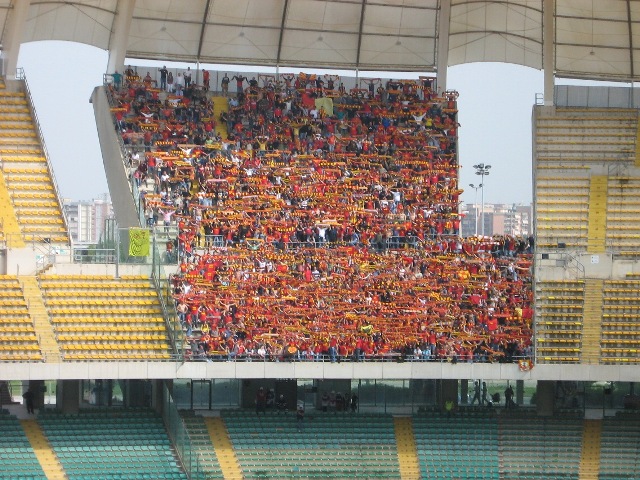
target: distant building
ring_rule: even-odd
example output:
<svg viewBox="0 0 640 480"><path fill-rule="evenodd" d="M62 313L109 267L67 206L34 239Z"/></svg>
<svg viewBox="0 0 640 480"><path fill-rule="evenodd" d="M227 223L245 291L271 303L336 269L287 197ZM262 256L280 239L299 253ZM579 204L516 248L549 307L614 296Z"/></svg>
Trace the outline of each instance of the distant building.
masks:
<svg viewBox="0 0 640 480"><path fill-rule="evenodd" d="M97 244L104 229L105 222L108 218L112 218L114 214L112 204L108 194L104 194L102 198L88 201L76 201L68 199L63 199L63 206L67 219L70 236L75 244Z"/></svg>
<svg viewBox="0 0 640 480"><path fill-rule="evenodd" d="M482 223L484 220L484 234L488 236L493 235L503 235L526 236L532 234L532 205L484 204L484 218L483 218L481 205L473 204L462 205L461 212L463 216L461 223L461 235L464 237L482 234Z"/></svg>

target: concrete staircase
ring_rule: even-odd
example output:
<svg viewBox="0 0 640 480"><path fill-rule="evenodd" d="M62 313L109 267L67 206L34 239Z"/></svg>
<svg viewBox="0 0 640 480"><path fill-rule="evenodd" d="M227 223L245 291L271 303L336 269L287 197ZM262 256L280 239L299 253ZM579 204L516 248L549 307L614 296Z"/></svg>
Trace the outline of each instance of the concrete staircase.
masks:
<svg viewBox="0 0 640 480"><path fill-rule="evenodd" d="M205 422L221 468L222 473L225 480L243 480L242 470L235 454L225 425L221 417L206 417Z"/></svg>
<svg viewBox="0 0 640 480"><path fill-rule="evenodd" d="M39 462L48 480L65 480L67 477L62 466L58 460L41 428L35 420L21 420L20 422Z"/></svg>
<svg viewBox="0 0 640 480"><path fill-rule="evenodd" d="M605 253L606 225L607 196L608 184L607 176L591 176L589 195L587 251L591 253Z"/></svg>
<svg viewBox="0 0 640 480"><path fill-rule="evenodd" d="M220 116L222 112L228 112L228 98L223 96L215 96L210 99L214 102L214 117L217 124L215 129L217 134L223 139L226 139L228 135L227 127L226 123L220 121Z"/></svg>
<svg viewBox="0 0 640 480"><path fill-rule="evenodd" d="M413 429L413 423L411 417L394 417L395 434L397 446L401 480L409 480L420 479L420 469Z"/></svg>
<svg viewBox="0 0 640 480"><path fill-rule="evenodd" d="M39 340L41 350L44 360L49 363L57 363L62 361L62 357L59 345L57 341L53 326L50 320L49 314L44 302L41 290L36 276L21 276L24 295L29 309L29 314L33 320L35 332Z"/></svg>
<svg viewBox="0 0 640 480"><path fill-rule="evenodd" d="M581 361L585 363L599 363L600 359L600 355L602 324L603 298L603 291L604 281L601 279L585 279L585 287L583 315L582 347L581 351L582 359Z"/></svg>
<svg viewBox="0 0 640 480"><path fill-rule="evenodd" d="M583 429L581 458L579 470L579 480L598 480L599 476L600 459L602 420L584 420Z"/></svg>

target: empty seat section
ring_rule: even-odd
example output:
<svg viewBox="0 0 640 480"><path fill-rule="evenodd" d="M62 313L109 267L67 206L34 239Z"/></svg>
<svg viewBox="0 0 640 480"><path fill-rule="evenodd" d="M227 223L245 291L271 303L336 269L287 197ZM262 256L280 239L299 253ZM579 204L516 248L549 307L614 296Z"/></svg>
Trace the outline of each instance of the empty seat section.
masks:
<svg viewBox="0 0 640 480"><path fill-rule="evenodd" d="M602 338L601 342L603 363L620 363L631 362L636 363L640 361L640 279L621 279L617 280L606 280L604 284L603 307Z"/></svg>
<svg viewBox="0 0 640 480"><path fill-rule="evenodd" d="M510 479L544 480L555 479L578 480L581 457L583 422L578 416L564 415L560 417L538 417L535 412L519 411L500 417L498 421L500 436L500 459L502 467L501 478Z"/></svg>
<svg viewBox="0 0 640 480"><path fill-rule="evenodd" d="M599 480L630 480L640 478L639 448L640 444L640 420L636 414L621 412L615 417L605 417L602 421Z"/></svg>
<svg viewBox="0 0 640 480"><path fill-rule="evenodd" d="M536 330L536 353L537 361L541 363L568 362L578 362L580 358L583 325L584 293L585 286L583 280L548 280L536 282L535 326Z"/></svg>
<svg viewBox="0 0 640 480"><path fill-rule="evenodd" d="M180 480L188 478L180 466L161 418L153 412L146 410L113 410L109 412L97 412L89 411L76 414L62 414L51 412L40 413L38 420L49 441L51 446L70 480L105 479L122 480L127 479Z"/></svg>
<svg viewBox="0 0 640 480"><path fill-rule="evenodd" d="M458 479L499 480L498 435L498 426L495 419L483 413L477 413L464 417L455 415L451 417L435 412L430 412L425 415L417 415L413 417L414 432L420 468L421 478L440 480Z"/></svg>
<svg viewBox="0 0 640 480"><path fill-rule="evenodd" d="M57 340L65 360L107 359L120 360L160 360L170 358L171 348L159 300L152 284L147 277L119 277L92 275L45 275L40 277L40 284L45 302L50 313Z"/></svg>
<svg viewBox="0 0 640 480"><path fill-rule="evenodd" d="M46 480L46 477L29 441L25 434L24 430L16 417L3 409L0 412L0 444L0 479L12 480L19 479Z"/></svg>
<svg viewBox="0 0 640 480"><path fill-rule="evenodd" d="M41 351L34 327L33 320L30 315L24 294L17 277L9 275L0 275L0 360L9 361L37 361L42 360Z"/></svg>
<svg viewBox="0 0 640 480"><path fill-rule="evenodd" d="M211 440L209 432L202 416L197 416L187 410L181 414L191 442L191 447L198 457L198 463L201 469L205 474L207 479L223 479L224 477Z"/></svg>
<svg viewBox="0 0 640 480"><path fill-rule="evenodd" d="M332 479L359 478L399 479L400 475L393 419L390 415L378 414L361 414L357 415L313 413L305 418L303 428L298 431L295 413L279 414L270 412L256 417L254 412L229 410L221 412L245 478L303 478Z"/></svg>

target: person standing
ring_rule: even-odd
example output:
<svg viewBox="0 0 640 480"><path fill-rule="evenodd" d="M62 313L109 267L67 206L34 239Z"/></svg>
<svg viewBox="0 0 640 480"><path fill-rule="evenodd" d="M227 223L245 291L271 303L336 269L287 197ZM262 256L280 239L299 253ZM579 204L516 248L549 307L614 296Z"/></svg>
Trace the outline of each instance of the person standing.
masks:
<svg viewBox="0 0 640 480"><path fill-rule="evenodd" d="M184 79L185 87L187 90L190 86L192 82L192 73L190 67L188 67L186 71L184 73Z"/></svg>
<svg viewBox="0 0 640 480"><path fill-rule="evenodd" d="M122 84L122 74L120 74L117 70L111 75L112 77L114 86L116 90L120 90L120 88Z"/></svg>
<svg viewBox="0 0 640 480"><path fill-rule="evenodd" d="M221 87L223 95L226 96L228 95L228 88L230 81L229 77L228 77L227 73L223 73L225 74L221 80Z"/></svg>
<svg viewBox="0 0 640 480"><path fill-rule="evenodd" d="M167 77L169 72L168 71L165 65L159 70L160 76L160 88L164 91L168 90L167 89Z"/></svg>
<svg viewBox="0 0 640 480"><path fill-rule="evenodd" d="M263 387L260 387L256 395L256 414L257 414L261 413L266 414L266 393Z"/></svg>
<svg viewBox="0 0 640 480"><path fill-rule="evenodd" d="M473 405L477 399L478 404L480 405L482 404L481 399L481 390L480 381L475 381L474 386L474 395L470 405Z"/></svg>
<svg viewBox="0 0 640 480"><path fill-rule="evenodd" d="M513 399L514 395L514 393L513 389L510 384L505 390L504 394L505 396L505 408L508 409L514 408L516 405Z"/></svg>
<svg viewBox="0 0 640 480"><path fill-rule="evenodd" d="M210 87L210 72L207 70L203 70L203 86L205 91L208 91Z"/></svg>
<svg viewBox="0 0 640 480"><path fill-rule="evenodd" d="M237 74L239 75L234 75L231 80L236 80L237 89L237 93L239 94L243 92L243 85L247 77L246 77L241 74Z"/></svg>
<svg viewBox="0 0 640 480"><path fill-rule="evenodd" d="M34 395L33 391L29 388L23 395L23 397L27 411L28 414L34 414Z"/></svg>
<svg viewBox="0 0 640 480"><path fill-rule="evenodd" d="M488 405L490 404L490 400L488 398L488 392L486 382L482 382L482 392L481 405Z"/></svg>
<svg viewBox="0 0 640 480"><path fill-rule="evenodd" d="M302 405L298 405L297 411L296 414L297 428L298 432L302 432L304 428L304 408Z"/></svg>

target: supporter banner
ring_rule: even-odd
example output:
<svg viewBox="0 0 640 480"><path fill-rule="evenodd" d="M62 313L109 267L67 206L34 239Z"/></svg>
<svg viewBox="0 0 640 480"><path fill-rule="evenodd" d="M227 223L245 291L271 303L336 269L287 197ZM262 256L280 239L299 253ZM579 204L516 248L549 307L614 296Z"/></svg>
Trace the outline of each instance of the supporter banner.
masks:
<svg viewBox="0 0 640 480"><path fill-rule="evenodd" d="M318 110L320 110L320 108L324 108L326 115L331 116L333 115L333 102L332 98L323 97L321 98L316 98L315 101L315 105Z"/></svg>
<svg viewBox="0 0 640 480"><path fill-rule="evenodd" d="M149 254L150 246L150 235L149 230L143 229L135 229L133 228L129 230L129 256L146 256Z"/></svg>

